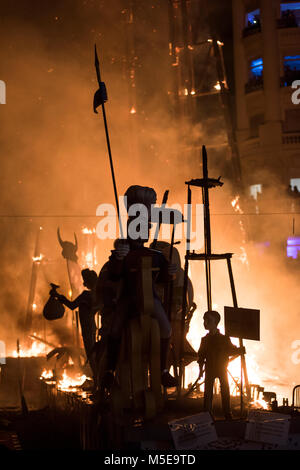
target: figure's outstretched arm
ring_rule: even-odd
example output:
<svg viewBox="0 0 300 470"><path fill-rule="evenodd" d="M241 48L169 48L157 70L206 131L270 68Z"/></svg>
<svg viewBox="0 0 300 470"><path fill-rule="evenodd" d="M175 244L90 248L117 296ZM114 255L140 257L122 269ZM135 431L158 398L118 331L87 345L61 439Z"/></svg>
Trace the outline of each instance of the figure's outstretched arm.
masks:
<svg viewBox="0 0 300 470"><path fill-rule="evenodd" d="M56 297L59 301L70 309L73 310L79 307L80 300L80 296L79 296L73 301L71 301L68 299L63 295L58 294Z"/></svg>
<svg viewBox="0 0 300 470"><path fill-rule="evenodd" d="M246 353L246 350L244 346L240 347L233 345L229 337L228 338L228 346L229 356L236 356L241 355Z"/></svg>

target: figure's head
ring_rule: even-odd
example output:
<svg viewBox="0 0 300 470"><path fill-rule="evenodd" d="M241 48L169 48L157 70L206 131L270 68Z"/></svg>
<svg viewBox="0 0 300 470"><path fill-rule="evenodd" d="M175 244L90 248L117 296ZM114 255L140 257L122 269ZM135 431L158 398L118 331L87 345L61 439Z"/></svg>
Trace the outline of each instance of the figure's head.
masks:
<svg viewBox="0 0 300 470"><path fill-rule="evenodd" d="M83 269L81 272L81 273L83 280L83 285L89 289L91 290L95 287L97 280L97 273L93 270L87 269Z"/></svg>
<svg viewBox="0 0 300 470"><path fill-rule="evenodd" d="M216 311L210 310L205 312L203 317L205 330L206 329L210 331L216 329L218 324L219 324L221 318L219 313Z"/></svg>
<svg viewBox="0 0 300 470"><path fill-rule="evenodd" d="M60 230L58 226L57 232L58 240L62 248L62 256L66 259L72 261L77 262L78 258L77 254L78 246L77 238L75 232L74 235L75 243L74 243L67 241L63 241L60 234Z"/></svg>
<svg viewBox="0 0 300 470"><path fill-rule="evenodd" d="M151 188L135 185L129 187L124 195L127 199L128 223L127 221L128 238L132 240L136 244L142 244L148 241L149 237L149 233L151 226L151 208L156 202L156 198L157 198L155 190Z"/></svg>
<svg viewBox="0 0 300 470"><path fill-rule="evenodd" d="M148 212L150 219L151 211L151 206L155 204L157 199L156 193L154 189L149 187L136 185L134 185L129 187L126 191L124 195L127 199L127 211L133 204L143 204L146 208Z"/></svg>

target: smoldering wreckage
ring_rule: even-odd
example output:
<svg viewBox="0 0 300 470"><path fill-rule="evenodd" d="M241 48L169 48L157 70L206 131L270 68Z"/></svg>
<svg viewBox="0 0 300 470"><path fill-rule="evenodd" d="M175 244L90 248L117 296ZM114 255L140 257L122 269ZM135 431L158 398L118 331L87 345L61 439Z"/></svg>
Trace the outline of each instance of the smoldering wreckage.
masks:
<svg viewBox="0 0 300 470"><path fill-rule="evenodd" d="M77 259L79 246L76 234L73 241L65 240L61 229L57 228L57 236L66 264L70 285L69 296L62 295L57 284L51 283L50 295L43 309L44 319L51 325L64 321L64 327L70 331L71 341L57 345L32 331L33 298L26 320L23 338L17 341L16 351L1 367L1 393L8 393L17 383L20 402L14 431L2 421L3 448L19 449L30 445L24 436L34 414L35 402L44 403L43 416L47 423L45 434L49 442L49 428L56 438L48 446L55 449L60 435L70 447L88 450L221 450L297 449L300 444L300 385L294 387L292 405L277 402L276 394L253 382L247 367L247 352L243 343L244 339L260 341L260 311L239 307L231 261L233 253L212 253L209 196L211 190L221 190L223 181L209 176L206 147L202 148L202 175L185 182L188 208L192 206L192 191L202 194L204 226L204 252L190 250L191 219L166 208L168 190L164 193L153 241L149 239L151 207L158 202L155 189L143 186L129 186L126 192L128 210L135 204L142 204L148 215L145 220L147 237L123 237L117 188L105 110L107 96L105 84L101 80L99 61L95 47L95 63L99 87L94 97L94 112L101 106L119 225L120 238L115 241L114 248L99 273L89 269L81 269ZM197 307L194 301L194 287L189 275L191 261L204 262L206 282L204 293L208 302L203 324L209 333L202 339L199 351L195 351L187 339L190 324ZM233 305L225 307L225 337L217 329L221 316L213 309L211 262L226 263ZM183 269L175 240L176 224L186 224L185 256ZM160 228L167 221L171 226L171 241L159 241ZM185 370L193 364L200 371L194 383L188 383ZM32 284L36 279L35 271L42 259L37 244L34 256ZM230 363L240 356L240 370L234 376L230 371ZM127 228L136 223L137 216L128 215ZM124 463L113 455L105 463ZM229 337L238 339L238 345L233 345ZM221 388L216 386L215 378L220 380ZM38 353L46 349L46 357ZM130 464L134 467L138 461L132 460Z"/></svg>

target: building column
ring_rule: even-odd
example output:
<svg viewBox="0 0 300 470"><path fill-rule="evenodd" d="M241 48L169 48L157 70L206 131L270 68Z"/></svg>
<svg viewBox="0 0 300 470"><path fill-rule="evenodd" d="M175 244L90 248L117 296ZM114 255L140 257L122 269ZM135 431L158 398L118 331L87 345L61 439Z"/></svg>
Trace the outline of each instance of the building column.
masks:
<svg viewBox="0 0 300 470"><path fill-rule="evenodd" d="M233 0L232 4L233 20L233 35L234 57L235 88L236 110L236 127L237 129L236 134L238 142L245 140L249 134L249 123L246 100L245 93L245 85L247 81L247 66L242 38L243 30L245 26L245 12L244 1L240 0Z"/></svg>

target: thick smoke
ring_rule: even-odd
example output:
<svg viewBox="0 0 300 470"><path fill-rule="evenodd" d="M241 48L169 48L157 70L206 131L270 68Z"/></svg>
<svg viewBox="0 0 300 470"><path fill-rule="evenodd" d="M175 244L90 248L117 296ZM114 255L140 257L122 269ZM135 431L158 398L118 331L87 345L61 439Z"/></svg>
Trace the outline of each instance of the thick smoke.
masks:
<svg viewBox="0 0 300 470"><path fill-rule="evenodd" d="M97 42L103 77L108 89L107 113L119 193L123 194L129 185L138 184L154 187L160 200L165 190L170 188L170 203L185 203L185 180L201 176L200 149L202 144L213 146L224 142L224 129L219 126L219 114L204 121L208 108L199 121L191 124L185 130L199 149L192 161L183 150L181 135L172 114L172 102L168 97L173 72L169 62L167 10L163 2L153 1L147 3L149 23L152 19L157 29L143 22L147 16L143 10L137 10L135 52L130 49L127 2L79 1L23 2L19 1L1 1L1 59L0 78L7 84L7 104L1 107L1 235L1 335L11 349L20 333L25 320L36 232L42 226L40 250L45 258L39 269L35 302L38 316L47 298L50 281L60 284L62 293L69 290L66 268L56 236L56 228L60 226L63 239L72 240L74 231L78 234L81 258L87 242L81 231L83 227L96 227L96 207L101 203L114 203L113 192L101 114L95 116L92 109L93 94L97 87L94 65L93 47ZM292 344L299 335L295 328L299 322L297 277L285 264L281 239L290 235L291 217L235 214L230 203L237 191L229 183L227 171L224 188L215 190L211 197L213 247L215 252L236 252L233 263L239 306L261 308L261 343L246 342L250 353L254 354L263 376L279 377L288 394L298 368L292 361ZM198 264L190 269L195 288L198 310L194 321L198 329L198 339L193 339L196 348L204 332L201 317L206 308L204 267ZM232 305L226 267L220 262L213 266L213 300L222 314L224 305ZM96 241L98 270L108 257L113 241ZM248 236L249 231L263 241L278 240L274 247L262 256ZM266 212L275 212L278 193L274 190L266 207ZM228 161L228 150L221 146L217 152L217 162ZM129 79L132 62L127 57L135 60L136 91ZM209 170L213 178L220 176L220 166L210 164ZM59 333L54 340L64 343L64 337ZM195 202L201 202L200 193L196 191ZM42 323L35 319L36 328L43 328ZM134 101L136 113L129 113ZM183 241L179 251L184 254Z"/></svg>

